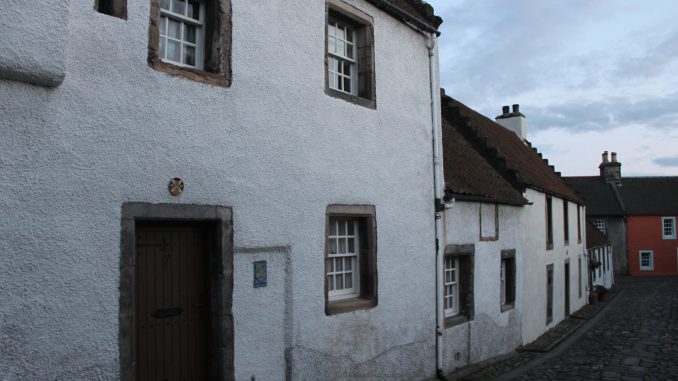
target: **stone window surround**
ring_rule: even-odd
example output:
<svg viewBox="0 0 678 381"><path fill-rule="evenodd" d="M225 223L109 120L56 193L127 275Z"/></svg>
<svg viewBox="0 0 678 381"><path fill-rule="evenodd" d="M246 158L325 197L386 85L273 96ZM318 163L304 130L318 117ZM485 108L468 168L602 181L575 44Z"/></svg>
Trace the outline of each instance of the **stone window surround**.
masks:
<svg viewBox="0 0 678 381"><path fill-rule="evenodd" d="M376 109L376 90L374 50L374 22L372 17L364 12L340 0L326 0L326 9L324 63L325 69L325 93L330 96L341 99L354 104L373 109ZM336 18L355 27L358 35L357 48L358 53L356 58L358 71L358 94L354 95L329 88L328 53L328 20Z"/></svg>
<svg viewBox="0 0 678 381"><path fill-rule="evenodd" d="M507 303L501 304L501 312L505 312L511 310L515 307L516 287L516 272L517 270L515 258L516 256L516 249L508 249L506 250L501 250L501 262L506 261L511 264L510 269L510 273L511 278L509 278L509 269L506 268L505 278L507 294ZM508 292L510 288L511 293ZM511 298L508 297L510 294Z"/></svg>
<svg viewBox="0 0 678 381"><path fill-rule="evenodd" d="M332 204L327 206L325 220L325 252L323 258L323 269L326 264L330 247L329 237L330 233L330 216L353 217L360 220L361 238L361 248L358 260L360 269L359 279L360 285L360 296L353 298L334 300L329 300L326 270L323 270L325 310L327 316L334 315L357 310L370 309L378 306L378 283L377 260L377 230L376 211L374 205L360 205Z"/></svg>
<svg viewBox="0 0 678 381"><path fill-rule="evenodd" d="M174 65L161 60L158 55L160 38L158 25L160 18L160 0L150 0L150 10L148 48L148 63L151 68L172 75L184 77L195 81L217 86L230 87L231 83L231 55L232 37L231 0L206 0L204 5L206 17L205 24L204 70ZM217 14L221 17L213 17Z"/></svg>
<svg viewBox="0 0 678 381"><path fill-rule="evenodd" d="M483 236L482 221L483 223L482 214L483 203L479 203L479 240L484 242L491 241L497 241L499 238L499 208L498 203L494 203L494 224L495 230L493 236ZM485 203L489 206L490 204Z"/></svg>
<svg viewBox="0 0 678 381"><path fill-rule="evenodd" d="M234 379L234 342L233 338L234 326L232 311L233 269L233 240L232 211L230 207L207 205L168 204L156 204L137 202L127 202L122 205L121 218L121 251L120 258L119 343L120 380L132 381L136 378L135 303L136 221L199 222L208 222L213 225L215 237L219 247L219 257L215 259L221 268L211 285L212 303L216 303L225 313L218 313L219 319L215 319L211 326L216 337L221 337L215 369L220 379Z"/></svg>
<svg viewBox="0 0 678 381"><path fill-rule="evenodd" d="M459 314L445 318L444 327L449 328L474 320L474 293L473 280L474 268L475 244L448 244L445 248L445 257L459 257L459 267L458 271L459 277Z"/></svg>

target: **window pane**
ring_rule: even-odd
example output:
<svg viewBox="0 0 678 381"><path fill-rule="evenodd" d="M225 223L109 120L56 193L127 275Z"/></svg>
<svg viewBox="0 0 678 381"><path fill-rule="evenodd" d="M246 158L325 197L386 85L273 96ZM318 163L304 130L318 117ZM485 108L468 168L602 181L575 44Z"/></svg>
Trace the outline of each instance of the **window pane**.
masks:
<svg viewBox="0 0 678 381"><path fill-rule="evenodd" d="M352 43L354 40L354 36L355 32L349 29L348 28L346 35L346 39L347 41Z"/></svg>
<svg viewBox="0 0 678 381"><path fill-rule="evenodd" d="M329 275L328 278L328 290L331 291L335 289L334 286L334 277L333 275Z"/></svg>
<svg viewBox="0 0 678 381"><path fill-rule="evenodd" d="M169 0L161 0L160 5L161 9L169 10L170 9L169 4Z"/></svg>
<svg viewBox="0 0 678 381"><path fill-rule="evenodd" d="M169 19L168 30L168 35L173 38L177 39L181 39L181 28L182 24L181 23L171 19Z"/></svg>
<svg viewBox="0 0 678 381"><path fill-rule="evenodd" d="M345 43L341 41L337 41L337 45L336 50L338 55L342 56L346 56L345 49Z"/></svg>
<svg viewBox="0 0 678 381"><path fill-rule="evenodd" d="M450 271L450 282L456 282L456 271L454 270L452 271Z"/></svg>
<svg viewBox="0 0 678 381"><path fill-rule="evenodd" d="M180 62L180 44L176 42L169 40L167 42L167 52L166 57L169 61L170 60L177 62Z"/></svg>
<svg viewBox="0 0 678 381"><path fill-rule="evenodd" d="M352 75L352 64L346 61L344 62L343 63L343 74L344 74L349 77L353 76Z"/></svg>
<svg viewBox="0 0 678 381"><path fill-rule="evenodd" d="M353 287L352 282L352 276L351 274L347 274L345 278L345 287L350 289L351 288Z"/></svg>
<svg viewBox="0 0 678 381"><path fill-rule="evenodd" d="M172 11L176 13L184 15L185 13L185 2L182 0L173 0Z"/></svg>
<svg viewBox="0 0 678 381"><path fill-rule="evenodd" d="M353 59L353 44L346 44L346 56L349 58Z"/></svg>
<svg viewBox="0 0 678 381"><path fill-rule="evenodd" d="M351 93L351 79L349 78L344 78L344 86L343 90L346 92Z"/></svg>
<svg viewBox="0 0 678 381"><path fill-rule="evenodd" d="M342 276L341 274L336 276L336 289L340 290L343 289L344 289L343 274Z"/></svg>
<svg viewBox="0 0 678 381"><path fill-rule="evenodd" d="M337 240L335 239L330 239L331 243L330 254L337 254Z"/></svg>
<svg viewBox="0 0 678 381"><path fill-rule="evenodd" d="M337 258L336 261L336 271L339 272L343 271L343 264L344 258Z"/></svg>
<svg viewBox="0 0 678 381"><path fill-rule="evenodd" d="M329 80L329 88L334 89L336 89L336 77L338 77L334 74L330 73L328 74Z"/></svg>
<svg viewBox="0 0 678 381"><path fill-rule="evenodd" d="M347 253L346 252L346 240L344 239L339 239L339 249L338 253L341 254Z"/></svg>
<svg viewBox="0 0 678 381"><path fill-rule="evenodd" d="M191 43L196 43L196 27L191 25L185 25L185 31L184 40Z"/></svg>
<svg viewBox="0 0 678 381"><path fill-rule="evenodd" d="M354 238L349 238L348 241L348 252L351 253L355 253L355 251ZM349 226L351 226L350 224Z"/></svg>
<svg viewBox="0 0 678 381"><path fill-rule="evenodd" d="M161 35L165 35L166 33L166 27L167 19L166 17L162 17L160 18L159 27L159 32Z"/></svg>
<svg viewBox="0 0 678 381"><path fill-rule="evenodd" d="M331 36L335 36L336 32L335 24L331 23L328 26L328 35Z"/></svg>
<svg viewBox="0 0 678 381"><path fill-rule="evenodd" d="M355 221L351 221L350 223L349 221L348 231L348 235L354 235L355 227L356 222Z"/></svg>
<svg viewBox="0 0 678 381"><path fill-rule="evenodd" d="M345 220L341 220L339 223L339 231L338 235L342 236L346 235L346 227L347 221Z"/></svg>
<svg viewBox="0 0 678 381"><path fill-rule="evenodd" d="M349 258L346 263L347 267L346 268L347 271L352 271L353 267L353 260L354 262L355 258Z"/></svg>
<svg viewBox="0 0 678 381"><path fill-rule="evenodd" d="M195 66L195 49L194 47L184 46L184 59L183 63L187 65Z"/></svg>
<svg viewBox="0 0 678 381"><path fill-rule="evenodd" d="M200 3L196 1L189 1L187 5L187 16L196 20L199 20L199 17Z"/></svg>
<svg viewBox="0 0 678 381"><path fill-rule="evenodd" d="M336 39L333 37L328 37L328 52L332 53L336 53Z"/></svg>
<svg viewBox="0 0 678 381"><path fill-rule="evenodd" d="M341 25L337 25L336 34L336 36L338 39L345 40L345 27Z"/></svg>
<svg viewBox="0 0 678 381"><path fill-rule="evenodd" d="M164 38L160 38L159 47L159 57L164 59L165 58L165 43L166 39Z"/></svg>

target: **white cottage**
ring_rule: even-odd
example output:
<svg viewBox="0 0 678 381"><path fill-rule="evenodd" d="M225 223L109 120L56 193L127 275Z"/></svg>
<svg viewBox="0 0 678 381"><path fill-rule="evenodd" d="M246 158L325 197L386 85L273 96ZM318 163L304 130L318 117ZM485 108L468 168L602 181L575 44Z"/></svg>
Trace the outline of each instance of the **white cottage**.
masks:
<svg viewBox="0 0 678 381"><path fill-rule="evenodd" d="M371 378L411 380L435 375L435 277L434 158L430 143L437 137L438 101L436 30L441 21L421 0L270 0L144 0L42 1L4 3L0 24L0 174L5 181L0 204L4 217L0 222L0 379L173 379L188 376L245 380Z"/></svg>
<svg viewBox="0 0 678 381"><path fill-rule="evenodd" d="M585 304L587 299L586 287L587 271L585 255L584 207L579 197L525 139L525 118L515 105L512 113L507 106L496 123L453 99L442 96L445 169L448 202L454 200L453 206L445 212L446 273L443 278L445 285L445 309L445 327L444 332L446 369L451 369L501 354L532 341ZM459 165L454 156L479 157L471 166ZM455 286L456 276L447 277L447 273L461 275Z"/></svg>

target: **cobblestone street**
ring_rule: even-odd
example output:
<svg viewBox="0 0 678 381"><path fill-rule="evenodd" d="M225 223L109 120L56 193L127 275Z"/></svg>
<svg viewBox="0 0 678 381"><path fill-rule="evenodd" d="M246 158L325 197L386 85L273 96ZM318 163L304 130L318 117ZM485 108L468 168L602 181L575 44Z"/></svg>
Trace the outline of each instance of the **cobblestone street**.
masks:
<svg viewBox="0 0 678 381"><path fill-rule="evenodd" d="M616 285L624 291L602 313L601 317L580 337L560 353L515 378L521 380L678 380L678 277L657 277L641 278L619 277Z"/></svg>

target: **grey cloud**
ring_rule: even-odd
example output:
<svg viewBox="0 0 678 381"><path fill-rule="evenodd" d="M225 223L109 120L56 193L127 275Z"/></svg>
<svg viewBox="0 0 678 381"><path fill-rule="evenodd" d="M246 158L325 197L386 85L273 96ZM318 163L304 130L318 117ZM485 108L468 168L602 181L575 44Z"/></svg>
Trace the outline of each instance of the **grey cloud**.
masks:
<svg viewBox="0 0 678 381"><path fill-rule="evenodd" d="M678 156L675 156L671 157L663 157L657 158L653 160L653 163L661 167L678 167Z"/></svg>
<svg viewBox="0 0 678 381"><path fill-rule="evenodd" d="M674 93L667 96L646 98L636 102L624 98L612 97L604 101L587 102L583 100L570 100L562 104L546 106L541 106L533 104L522 106L522 110L527 113L529 129L536 130L556 127L576 131L601 131L607 129L629 124L641 124L648 127L658 129L670 129L678 125L678 93Z"/></svg>

